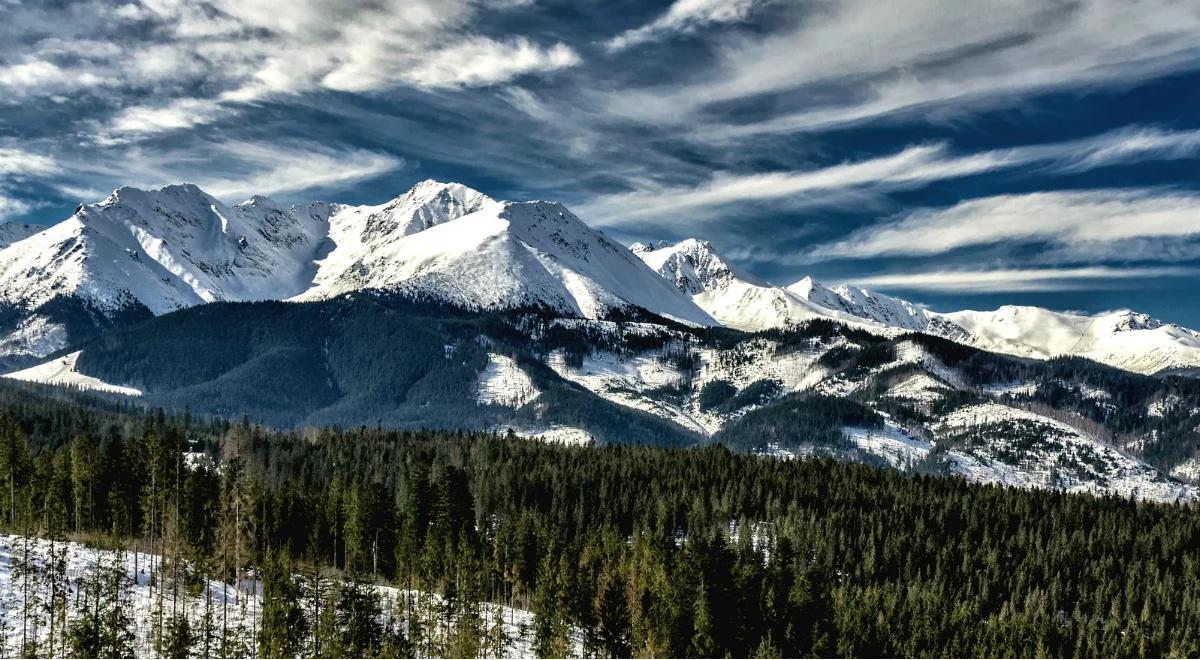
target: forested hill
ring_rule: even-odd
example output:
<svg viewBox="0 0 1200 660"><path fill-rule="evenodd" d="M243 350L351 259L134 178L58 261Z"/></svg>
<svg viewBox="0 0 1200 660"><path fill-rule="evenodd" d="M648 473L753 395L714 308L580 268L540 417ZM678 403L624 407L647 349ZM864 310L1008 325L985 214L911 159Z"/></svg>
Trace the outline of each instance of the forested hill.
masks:
<svg viewBox="0 0 1200 660"><path fill-rule="evenodd" d="M218 303L193 307L104 334L7 378L59 383L117 391L137 405L295 428L327 426L492 431L581 443L688 446L718 443L755 454L821 455L927 473L960 475L979 482L1126 495L1167 503L1200 498L1200 380L1176 376L1143 376L1075 358L1034 361L995 354L921 333L887 337L826 320L757 333L687 327L645 314L606 320L565 318L541 308L481 313L426 299L357 293L314 303Z"/></svg>
<svg viewBox="0 0 1200 660"><path fill-rule="evenodd" d="M535 653L560 657L574 634L582 634L586 652L609 656L1190 656L1200 651L1200 512L1194 508L975 485L956 478L931 478L824 460L780 460L728 452L724 448L563 447L489 435L371 429L282 433L246 424L191 425L183 418L86 409L73 403L5 400L0 448L0 524L9 533L94 541L164 557L148 566L159 598L154 637L163 653L278 656L471 655L485 654L489 638L479 615L486 602L532 609ZM32 620L47 641L23 654L126 655L129 620L96 597L124 587L87 575L67 585L53 557L21 556L13 591L49 584L44 598L23 599L27 610L3 622L8 655ZM231 581L252 571L264 580L262 613L250 628L231 628L208 616L185 625L174 604L179 593L197 593L203 576ZM373 581L446 595L434 618L400 610L401 625L384 625Z"/></svg>

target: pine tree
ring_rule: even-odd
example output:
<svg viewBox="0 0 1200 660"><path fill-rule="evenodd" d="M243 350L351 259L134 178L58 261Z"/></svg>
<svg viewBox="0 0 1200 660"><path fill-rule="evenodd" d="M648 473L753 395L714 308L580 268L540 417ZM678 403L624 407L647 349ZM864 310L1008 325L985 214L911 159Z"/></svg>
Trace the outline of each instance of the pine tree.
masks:
<svg viewBox="0 0 1200 660"><path fill-rule="evenodd" d="M295 657L302 652L307 633L307 621L304 614L301 588L293 576L292 563L284 551L273 551L268 553L262 570L263 593L261 606L262 622L259 637L259 655L263 657Z"/></svg>

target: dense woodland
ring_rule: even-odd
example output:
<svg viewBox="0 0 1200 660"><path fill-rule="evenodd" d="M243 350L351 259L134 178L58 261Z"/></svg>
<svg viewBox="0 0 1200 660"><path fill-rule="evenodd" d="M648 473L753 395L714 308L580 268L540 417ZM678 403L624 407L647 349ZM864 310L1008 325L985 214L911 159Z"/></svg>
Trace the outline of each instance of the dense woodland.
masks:
<svg viewBox="0 0 1200 660"><path fill-rule="evenodd" d="M159 653L258 656L494 655L498 642L480 614L497 603L532 609L534 650L545 657L568 654L572 635L582 636L584 653L609 656L1183 656L1200 654L1200 511L1193 508L971 485L957 479L922 477L831 461L784 461L733 453L722 447L671 449L646 446L560 447L489 435L361 428L283 433L243 423L206 422L42 397L33 389L0 387L0 527L10 533L89 542L161 555L150 563L159 605L154 634ZM25 654L128 655L131 623L119 607L125 578L102 566L84 580L81 598L69 600L54 556L19 559L11 589L28 589L31 579L57 586L1 627L10 649L23 642ZM172 600L209 577L231 582L252 572L263 579L263 612L251 627L229 627L218 610L196 625L172 615ZM435 610L396 610L387 618L373 583L444 595ZM30 623L52 633L37 649Z"/></svg>

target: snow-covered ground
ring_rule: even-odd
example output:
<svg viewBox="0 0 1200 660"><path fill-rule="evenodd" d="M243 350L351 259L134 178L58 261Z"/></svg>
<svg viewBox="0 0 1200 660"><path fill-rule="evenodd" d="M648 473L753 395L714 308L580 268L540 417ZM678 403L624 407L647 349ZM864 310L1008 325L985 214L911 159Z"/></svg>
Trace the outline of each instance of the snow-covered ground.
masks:
<svg viewBox="0 0 1200 660"><path fill-rule="evenodd" d="M887 396L914 403L923 404L929 404L935 402L943 396L951 388L926 373L917 373L890 387L887 392Z"/></svg>
<svg viewBox="0 0 1200 660"><path fill-rule="evenodd" d="M569 365L562 351L553 351L546 362L562 378L580 385L595 394L617 404L643 411L665 418L693 431L707 433L707 428L688 409L661 396L661 390L679 388L688 382L687 375L673 365L659 352L631 355L602 351L585 356L579 368Z"/></svg>
<svg viewBox="0 0 1200 660"><path fill-rule="evenodd" d="M555 444L572 445L585 445L592 444L595 440L594 436L584 429L572 426L553 424L546 425L506 426L502 425L496 428L497 432L503 433L511 429L515 435L533 440Z"/></svg>
<svg viewBox="0 0 1200 660"><path fill-rule="evenodd" d="M487 367L480 373L477 385L477 400L483 405L500 405L515 408L520 407L536 398L540 393L530 378L516 363L511 357L489 353Z"/></svg>
<svg viewBox="0 0 1200 660"><path fill-rule="evenodd" d="M963 407L947 415L934 429L939 445L950 442L944 455L953 471L973 481L1023 487L1056 488L1069 492L1110 493L1147 500L1165 502L1195 501L1200 498L1200 489L1167 478L1145 463L1102 441L1060 421L1021 409L996 403L986 403Z"/></svg>
<svg viewBox="0 0 1200 660"><path fill-rule="evenodd" d="M1171 476L1187 481L1194 482L1200 481L1200 458L1191 458L1177 465L1170 470Z"/></svg>
<svg viewBox="0 0 1200 660"><path fill-rule="evenodd" d="M931 443L909 437L904 431L891 422L886 422L883 428L875 429L856 427L844 427L843 432L847 439L862 451L881 458L894 468L908 469L925 458L932 449Z"/></svg>
<svg viewBox="0 0 1200 660"><path fill-rule="evenodd" d="M68 626L76 617L75 605L77 596L86 586L85 578L93 573L98 562L101 567L120 567L127 579L124 607L132 622L134 652L137 657L155 657L153 626L160 601L158 588L152 586L150 563L160 561L151 554L100 550L76 542L59 542L53 544L59 555L65 546L66 574L68 578ZM174 612L189 618L193 631L199 630L208 603L218 626L227 613L229 630L238 631L247 645L252 643L261 612L261 583L248 577L236 588L218 581L210 581L202 587L198 597L192 597L181 585ZM16 657L21 639L23 598L22 581L14 578L13 571L23 553L24 537L0 535L0 619L6 627L6 643L0 650L0 657ZM503 658L533 658L532 641L533 614L527 610L503 606L498 609L507 641ZM407 612L429 612L442 602L438 594L378 586L384 610L383 619L388 620L400 603ZM43 539L30 539L31 554L41 563L50 556L51 543ZM35 626L26 621L26 635L45 641L49 631L44 620ZM484 631L491 627L497 609L495 605L481 604L480 609ZM573 656L583 655L583 631L573 630L570 637ZM172 617L172 592L168 589L163 592L161 602L166 618ZM39 601L46 601L50 591L45 583L31 586ZM66 652L56 647L54 655L63 656ZM193 657L197 657L201 649L193 648Z"/></svg>
<svg viewBox="0 0 1200 660"><path fill-rule="evenodd" d="M82 351L77 351L29 368L4 375L1 377L24 381L76 387L80 389L101 391L139 397L143 392L134 388L106 383L98 379L81 373L76 370L77 361Z"/></svg>

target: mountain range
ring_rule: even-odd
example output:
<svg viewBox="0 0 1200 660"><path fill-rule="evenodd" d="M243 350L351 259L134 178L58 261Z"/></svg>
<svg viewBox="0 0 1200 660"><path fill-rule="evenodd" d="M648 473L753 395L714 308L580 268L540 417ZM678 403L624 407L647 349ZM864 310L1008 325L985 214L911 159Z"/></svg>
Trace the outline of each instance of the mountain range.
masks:
<svg viewBox="0 0 1200 660"><path fill-rule="evenodd" d="M829 287L808 278L781 287L746 273L701 240L621 246L556 202L501 202L463 185L425 181L381 206L356 206L317 202L285 207L261 196L230 207L187 183L152 191L124 188L47 229L19 226L1 232L0 269L0 351L12 380L76 386L159 406L227 417L246 415L279 426L342 425L496 429L557 441L686 445L720 442L729 447L779 456L822 454L999 484L1115 493L1165 501L1199 499L1200 489L1178 481L1200 479L1200 381L1187 376L1200 366L1200 334L1129 311L1084 315L1011 305L994 311L945 312L849 285Z"/></svg>
<svg viewBox="0 0 1200 660"><path fill-rule="evenodd" d="M188 183L151 191L122 187L100 203L81 205L70 218L40 231L33 225L0 225L1 356L14 361L53 354L96 329L213 301L319 300L357 291L387 291L437 299L470 309L541 307L566 316L595 319L636 310L699 326L720 325L752 332L823 318L882 333L925 332L995 352L1038 359L1072 354L1143 374L1200 368L1200 334L1129 310L1091 316L1009 305L994 311L936 312L918 304L848 285L828 287L808 277L786 286L772 285L734 266L703 240L623 247L587 225L560 204L549 202L498 202L464 185L426 180L384 205L358 206L318 202L284 207L260 195L230 207Z"/></svg>

